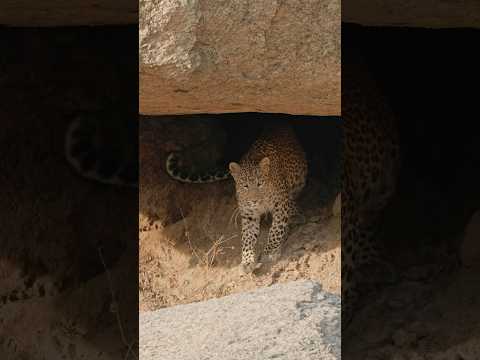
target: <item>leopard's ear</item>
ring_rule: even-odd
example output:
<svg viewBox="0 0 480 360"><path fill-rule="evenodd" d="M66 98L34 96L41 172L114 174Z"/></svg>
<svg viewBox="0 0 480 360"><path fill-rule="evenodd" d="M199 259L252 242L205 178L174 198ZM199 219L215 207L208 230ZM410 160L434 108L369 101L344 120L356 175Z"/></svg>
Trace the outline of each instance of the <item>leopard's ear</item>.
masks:
<svg viewBox="0 0 480 360"><path fill-rule="evenodd" d="M241 170L241 168L239 164L235 162L231 162L230 164L229 162L229 167L230 173L232 176L232 177L236 178L239 174Z"/></svg>
<svg viewBox="0 0 480 360"><path fill-rule="evenodd" d="M260 170L263 175L268 175L270 168L270 159L267 157L266 157L262 159L259 164Z"/></svg>

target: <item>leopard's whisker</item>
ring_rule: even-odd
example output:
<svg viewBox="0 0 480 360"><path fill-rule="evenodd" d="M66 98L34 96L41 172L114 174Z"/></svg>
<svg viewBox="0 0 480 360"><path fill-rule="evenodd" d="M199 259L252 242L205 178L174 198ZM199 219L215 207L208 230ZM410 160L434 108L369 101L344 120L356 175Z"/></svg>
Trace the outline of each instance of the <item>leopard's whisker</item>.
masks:
<svg viewBox="0 0 480 360"><path fill-rule="evenodd" d="M239 209L240 208L236 207L235 208L233 211L228 223L229 225L232 224L233 221L235 221L235 227L236 225L236 219L238 215Z"/></svg>
<svg viewBox="0 0 480 360"><path fill-rule="evenodd" d="M238 218L240 214L240 212L238 208L237 209L237 210L234 221L235 221L235 227L238 227Z"/></svg>

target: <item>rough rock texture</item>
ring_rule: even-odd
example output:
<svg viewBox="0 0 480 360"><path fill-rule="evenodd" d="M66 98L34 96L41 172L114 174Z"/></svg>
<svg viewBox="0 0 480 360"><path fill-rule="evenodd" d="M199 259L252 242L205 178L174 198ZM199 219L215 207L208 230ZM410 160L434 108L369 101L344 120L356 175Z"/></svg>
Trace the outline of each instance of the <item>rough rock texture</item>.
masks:
<svg viewBox="0 0 480 360"><path fill-rule="evenodd" d="M187 1L169 0L140 0L140 114L174 114L244 112L263 112L324 115L340 115L340 52L340 0L305 1L293 0L263 2L198 0Z"/></svg>
<svg viewBox="0 0 480 360"><path fill-rule="evenodd" d="M198 303L177 306L152 312L140 313L140 358L173 360L206 359L240 360L247 359L296 359L340 359L340 300L339 296L323 292L319 284L311 281L299 281L283 284L279 284L247 293L242 293Z"/></svg>
<svg viewBox="0 0 480 360"><path fill-rule="evenodd" d="M357 23L362 25L379 26L401 26L433 28L480 27L480 2L477 0L446 0L442 1L430 0L344 0L342 8L342 21Z"/></svg>
<svg viewBox="0 0 480 360"><path fill-rule="evenodd" d="M133 24L138 21L138 2L129 0L73 0L67 1L51 0L43 1L15 0L2 0L0 7L0 24L12 26L73 26L96 25L114 25Z"/></svg>

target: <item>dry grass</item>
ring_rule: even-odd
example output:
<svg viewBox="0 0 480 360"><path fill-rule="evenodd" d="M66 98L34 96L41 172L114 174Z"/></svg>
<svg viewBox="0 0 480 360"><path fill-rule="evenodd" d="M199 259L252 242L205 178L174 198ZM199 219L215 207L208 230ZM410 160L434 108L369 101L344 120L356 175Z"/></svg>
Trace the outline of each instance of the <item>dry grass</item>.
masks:
<svg viewBox="0 0 480 360"><path fill-rule="evenodd" d="M227 238L226 239L223 234L220 237L215 240L209 250L203 254L204 262L205 263L208 271L215 263L215 259L218 257L216 256L223 254L226 247L224 244L229 241L237 237L237 235L233 235Z"/></svg>
<svg viewBox="0 0 480 360"><path fill-rule="evenodd" d="M197 260L197 262L203 266L208 271L213 267L218 256L224 253L225 249L233 247L226 247L225 244L236 237L238 235L233 235L229 237L225 237L223 234L219 236L212 236L207 232L208 224L203 225L203 230L207 238L213 239L211 247L206 251L204 251L194 246L191 239L190 234L188 222L183 213L183 210L179 207L180 212L184 226L184 235L187 240L190 249Z"/></svg>

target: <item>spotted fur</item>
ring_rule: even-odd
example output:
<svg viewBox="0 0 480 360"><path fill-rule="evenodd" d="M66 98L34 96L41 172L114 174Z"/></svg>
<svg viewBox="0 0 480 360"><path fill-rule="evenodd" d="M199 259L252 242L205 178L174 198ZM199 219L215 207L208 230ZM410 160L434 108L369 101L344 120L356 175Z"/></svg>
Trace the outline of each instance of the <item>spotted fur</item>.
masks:
<svg viewBox="0 0 480 360"><path fill-rule="evenodd" d="M342 79L348 86L342 87L342 115L344 122L345 143L343 155L342 222L342 324L348 326L359 303L361 293L375 284L390 280L395 274L390 265L382 260L382 248L377 238L379 223L384 209L395 191L400 162L398 131L394 116L385 99L374 81L369 75L363 62L354 57L354 61L345 64L342 68ZM353 58L346 56L346 60Z"/></svg>
<svg viewBox="0 0 480 360"><path fill-rule="evenodd" d="M263 214L272 213L272 222L261 261L275 261L280 255L282 245L287 236L288 228L291 218L296 212L295 200L305 185L307 174L307 163L304 151L296 137L294 131L287 125L267 128L238 163L232 162L229 165L230 172L235 182L238 205L242 221L242 256L241 265L244 272L248 273L253 271L257 265L257 258L255 252L255 247L260 231L260 219Z"/></svg>
<svg viewBox="0 0 480 360"><path fill-rule="evenodd" d="M68 125L65 138L65 154L67 161L77 174L85 178L106 184L137 187L138 183L138 135L135 128L137 119L133 118L126 121L121 119L111 119L112 115L101 112L96 113L86 113L78 114Z"/></svg>
<svg viewBox="0 0 480 360"><path fill-rule="evenodd" d="M222 169L214 169L214 170L202 173L198 173L190 172L182 166L182 158L180 154L173 152L168 155L166 161L166 170L169 175L174 179L181 182L188 183L208 183L226 180L230 178L230 174L228 170Z"/></svg>
<svg viewBox="0 0 480 360"><path fill-rule="evenodd" d="M50 277L41 276L37 277L29 276L24 276L15 280L15 286L10 289L2 289L2 293L0 295L0 305L4 306L9 303L38 297L40 298L54 296L62 292L63 287L59 284L55 284Z"/></svg>

